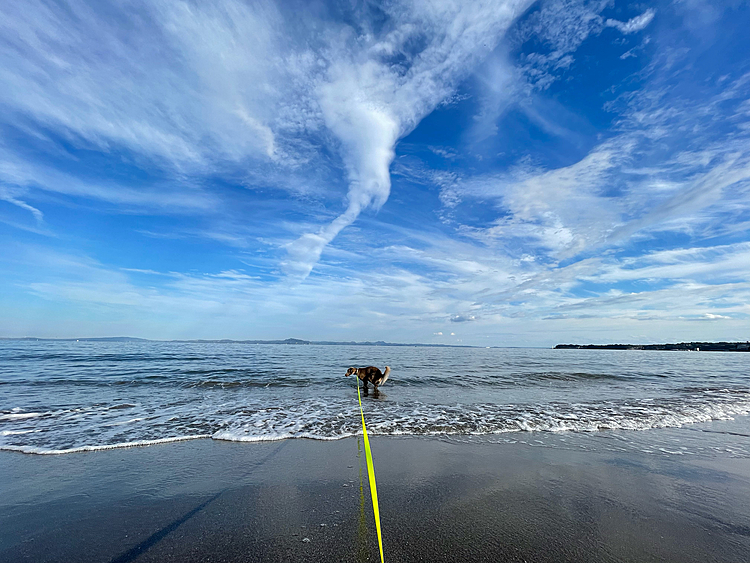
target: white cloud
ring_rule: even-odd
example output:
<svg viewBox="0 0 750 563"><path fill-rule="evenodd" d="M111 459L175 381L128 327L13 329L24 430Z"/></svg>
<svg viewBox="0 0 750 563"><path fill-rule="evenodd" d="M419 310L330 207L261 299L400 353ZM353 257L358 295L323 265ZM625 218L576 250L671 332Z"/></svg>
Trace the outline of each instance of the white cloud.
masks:
<svg viewBox="0 0 750 563"><path fill-rule="evenodd" d="M441 190L441 201L454 206L462 199L497 200L499 209L504 215L493 227L479 229L468 226L462 227L465 233L489 244L499 239L520 241L519 250L530 245L537 254L536 246L540 246L556 259L576 254L589 247L603 242L611 231L621 222L625 210L616 200L606 197L604 193L614 172L628 160L630 149L628 144L614 141L601 145L582 160L570 166L545 172L532 167L521 166L507 174L483 176L458 181Z"/></svg>
<svg viewBox="0 0 750 563"><path fill-rule="evenodd" d="M158 183L154 185L133 187L108 180L99 181L82 179L44 164L30 162L16 153L0 140L0 182L6 185L0 192L0 198L20 206L32 212L39 222L42 218L42 212L27 204L19 205L19 197L36 189L71 196L98 200L119 205L126 209L155 210L165 214L203 212L215 209L219 205L216 197L185 180Z"/></svg>
<svg viewBox="0 0 750 563"><path fill-rule="evenodd" d="M718 320L723 319L725 320L733 318L725 315L723 315L710 313L706 313L700 318L707 320Z"/></svg>
<svg viewBox="0 0 750 563"><path fill-rule="evenodd" d="M550 134L570 139L575 137L575 133L555 124L535 109L539 102L538 93L546 90L570 69L575 61L575 52L589 37L598 35L606 26L616 27L626 34L647 27L656 12L650 9L625 23L613 20L604 21L600 14L610 4L606 1L560 0L549 0L540 3L540 8L522 21L514 31L511 45L516 48L525 45L515 66L511 63L507 45L495 52L475 74L482 94L479 100L479 110L474 117L474 123L466 138L472 143L479 143L498 134L497 123L500 117L511 108L521 111L527 118ZM556 115L567 110L558 105L549 113ZM535 50L528 52L530 38L534 40ZM620 58L635 56L633 48Z"/></svg>
<svg viewBox="0 0 750 563"><path fill-rule="evenodd" d="M589 36L599 34L604 26L600 14L609 4L605 1L561 0L548 0L521 25L518 35L518 41L522 43L531 38L544 44L540 52L532 52L522 55L517 71L525 79L525 84L517 89L528 95L531 90L546 90L557 78L556 71L566 70L575 61L571 54L577 50Z"/></svg>
<svg viewBox="0 0 750 563"><path fill-rule="evenodd" d="M480 57L487 54L527 3L506 1L483 4L450 3L397 6L390 14L391 24L381 36L362 34L343 37L334 50L350 54L331 61L324 80L316 90L326 125L339 141L350 184L346 211L316 233L307 233L288 246L289 259L284 265L287 271L306 277L319 259L324 248L366 208L379 209L389 197L391 184L389 169L394 157L396 141L415 127L421 119L452 94L457 81L464 76ZM419 41L425 45L416 54L410 45ZM394 54L401 57L397 65L393 60Z"/></svg>
<svg viewBox="0 0 750 563"><path fill-rule="evenodd" d="M448 160L452 160L457 159L458 155L453 149L442 147L432 146L428 146L429 150L435 154L444 158Z"/></svg>
<svg viewBox="0 0 750 563"><path fill-rule="evenodd" d="M292 169L329 166L319 152L324 143L341 154L349 185L345 209L334 221L288 245L287 270L306 276L326 245L367 208L380 209L390 194L390 168L397 140L415 127L425 115L454 94L454 86L494 45L530 0L501 0L470 4L447 2L389 4L378 32L362 10L350 9L349 25L326 20L312 12L302 19L270 2L245 3L235 0L206 3L172 0L131 3L125 9L115 5L94 5L76 0L63 5L32 1L23 5L3 4L0 24L5 40L0 47L0 79L5 84L0 99L8 124L41 137L60 136L77 148L91 148L103 152L129 151L137 159L179 174L235 173L243 167ZM49 174L36 174L17 185L57 189ZM95 188L82 189L79 181L75 191L93 193ZM35 170L36 161L25 168Z"/></svg>
<svg viewBox="0 0 750 563"><path fill-rule="evenodd" d="M629 34L641 31L649 25L653 19L656 13L654 9L648 9L642 14L624 22L612 19L607 19L605 23L606 27L614 27L624 34Z"/></svg>
<svg viewBox="0 0 750 563"><path fill-rule="evenodd" d="M686 280L701 281L705 283L720 283L730 281L750 279L750 243L738 243L731 245L670 250L649 253L639 257L622 259L618 265L603 268L600 272L586 279L606 283L613 283L628 280Z"/></svg>
<svg viewBox="0 0 750 563"><path fill-rule="evenodd" d="M546 42L555 51L566 53L575 51L591 33L595 33L601 30L602 22L599 13L609 4L605 1L561 0L551 0L543 3L541 9L531 17L524 30L528 36L532 34Z"/></svg>
<svg viewBox="0 0 750 563"><path fill-rule="evenodd" d="M522 90L523 83L518 76L519 72L510 64L507 53L501 50L486 61L475 75L483 94L479 101L479 110L474 117L474 122L467 135L471 143L478 143L496 135L498 131L496 123L498 119L511 105L519 96L519 90Z"/></svg>
<svg viewBox="0 0 750 563"><path fill-rule="evenodd" d="M30 212L34 217L37 223L41 223L43 220L43 213L38 209L21 200L16 196L15 191L6 186L0 186L0 200L5 201L13 205Z"/></svg>
<svg viewBox="0 0 750 563"><path fill-rule="evenodd" d="M625 35L643 30L653 19L655 11L650 9L626 22L610 19L604 20L600 13L612 4L606 1L560 0L547 0L521 24L514 38L517 47L532 38L535 44L541 42L542 46L533 51L522 53L515 68L510 67L506 54L496 54L490 64L485 66L479 77L484 89L482 108L477 116L478 123L473 135L477 141L489 135L482 135L481 128L492 128L496 119L510 106L530 97L535 92L546 90L568 70L575 62L574 52L590 37L599 35L605 27L614 27ZM634 56L633 48L620 58Z"/></svg>
<svg viewBox="0 0 750 563"><path fill-rule="evenodd" d="M83 324L66 324L69 331L101 335L123 333L155 338L278 338L292 336L313 339L368 340L413 341L418 330L444 334L445 321L462 317L462 340L471 343L491 342L540 345L573 338L573 327L588 335L624 331L634 323L649 324L637 334L679 334L680 319L717 315L710 337L720 339L745 338L750 311L750 284L721 275L730 263L738 274L748 262L746 245L656 253L639 260L590 260L555 269L519 261L515 268L509 263L504 274L490 251L468 244L451 249L438 240L433 247L419 251L405 247L384 250L378 258L383 264L360 271L356 278L347 276L348 267L339 272L325 261L319 273L296 287L283 281L271 283L240 270L189 273L113 268L84 256L58 253L36 247L9 248L0 260L15 261L13 278L24 290L64 311L67 306L89 319ZM614 289L581 295L574 292L581 282L612 285L622 280L647 279L655 287L633 293ZM26 334L49 335L49 319L28 314L12 326ZM419 273L386 265L392 260L401 264L409 251L430 268ZM456 251L465 256L467 264L455 266L446 258ZM18 264L28 264L28 280ZM654 278L679 275L679 279ZM37 264L46 264L41 274Z"/></svg>
<svg viewBox="0 0 750 563"><path fill-rule="evenodd" d="M30 1L23 5L3 4L1 24L4 41L0 50L0 77L4 85L1 101L9 121L19 127L52 130L74 143L107 151L122 147L148 159L183 170L197 170L216 167L218 159L273 158L279 152L271 127L278 101L279 59L289 54L279 36L280 16L271 5L256 3L251 5L229 0L216 4L170 1L133 3L122 9L115 5L94 5L74 0L64 5Z"/></svg>
<svg viewBox="0 0 750 563"><path fill-rule="evenodd" d="M462 201L488 201L496 207L499 217L492 226L459 225L460 232L499 249L511 246L516 252L556 261L630 242L633 237L647 237L659 232L674 232L705 237L736 232L737 218L750 211L750 138L740 125L744 118L732 108L742 105L747 95L748 76L743 76L724 86L714 97L697 102L683 99L665 87L635 95L618 123L618 134L595 147L582 159L568 166L548 170L522 162L506 172L464 177L454 175L441 183L440 197L447 213L458 218ZM721 221L719 217L734 217L730 222Z"/></svg>

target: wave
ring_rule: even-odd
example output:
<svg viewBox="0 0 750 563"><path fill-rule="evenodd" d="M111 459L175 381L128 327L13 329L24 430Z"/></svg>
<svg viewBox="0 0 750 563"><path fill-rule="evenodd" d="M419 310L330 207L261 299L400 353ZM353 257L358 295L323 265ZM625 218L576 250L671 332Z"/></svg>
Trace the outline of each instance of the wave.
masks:
<svg viewBox="0 0 750 563"><path fill-rule="evenodd" d="M84 413L80 409L42 418L19 418L4 424L0 449L39 454L60 454L159 444L167 442L201 438L239 442L255 442L291 439L336 440L354 436L361 432L358 409L350 400L285 401L272 407L221 403L210 407L201 403L185 404L176 409L146 414L144 409L125 403L103 407ZM383 436L475 436L523 432L586 433L614 430L639 431L660 428L671 428L750 414L750 392L735 389L661 400L625 400L581 403L551 402L540 404L462 404L438 405L419 402L369 402L365 412L369 434Z"/></svg>
<svg viewBox="0 0 750 563"><path fill-rule="evenodd" d="M0 421L7 421L22 420L26 419L39 417L43 416L48 413L34 412L8 412L0 414Z"/></svg>
<svg viewBox="0 0 750 563"><path fill-rule="evenodd" d="M550 405L526 408L514 412L492 405L457 406L433 409L425 404L408 414L368 413L368 434L375 436L478 436L524 432L583 433L617 430L640 431L661 428L675 428L698 423L729 419L750 414L750 400L736 404L708 405L684 405L672 409L662 406L619 405L610 407L590 405ZM335 423L329 419L290 424L287 419L278 424L260 424L260 420L253 420L212 434L213 439L238 442L256 442L300 438L319 440L337 440L357 435L361 432L357 424Z"/></svg>
<svg viewBox="0 0 750 563"><path fill-rule="evenodd" d="M111 353L107 354L79 353L69 351L53 353L41 351L37 353L26 353L8 354L4 357L10 361L27 361L42 362L47 361L64 362L68 364L99 364L103 362L117 363L122 362L179 362L210 361L219 358L219 356L204 355L198 356L171 354L147 354L139 353L129 354Z"/></svg>
<svg viewBox="0 0 750 563"><path fill-rule="evenodd" d="M191 436L179 436L148 440L137 440L130 442L125 442L112 444L92 445L79 446L65 449L51 449L37 446L23 445L0 445L0 450L13 451L27 454L48 455L55 455L98 451L124 448L150 446L160 444L198 439L210 438L212 435L195 435Z"/></svg>
<svg viewBox="0 0 750 563"><path fill-rule="evenodd" d="M82 388L103 389L120 386L137 388L150 386L155 387L192 389L193 388L218 388L222 389L243 388L283 388L319 385L322 379L313 377L301 377L295 374L287 374L264 372L251 372L239 370L203 370L191 373L180 371L173 374L153 375L155 374L144 375L140 373L111 375L102 377L97 374L88 377L78 375L68 377L64 375L41 380L18 378L10 380L0 381L0 386L22 386L32 388ZM241 377L227 378L221 376L238 372L247 374ZM201 374L205 378L197 378Z"/></svg>
<svg viewBox="0 0 750 563"><path fill-rule="evenodd" d="M344 380L343 372L328 370L320 373L304 374L284 369L213 368L209 369L178 369L163 371L159 373L143 373L137 370L119 370L102 375L97 371L73 372L59 371L53 376L38 378L31 376L14 376L6 380L0 380L0 386L15 386L38 390L64 388L92 389L127 388L193 389L294 388L327 385L336 385ZM462 390L481 389L513 389L558 383L591 388L620 383L640 382L646 384L679 376L661 373L534 370L523 370L494 373L490 371L464 369L458 377L443 373L433 377L425 377L422 371L399 372L391 379L403 387Z"/></svg>
<svg viewBox="0 0 750 563"><path fill-rule="evenodd" d="M586 372L538 372L529 374L522 379L529 381L594 381L598 380L607 381L622 381L634 379L649 378L665 378L669 376L662 374L622 374L608 373Z"/></svg>

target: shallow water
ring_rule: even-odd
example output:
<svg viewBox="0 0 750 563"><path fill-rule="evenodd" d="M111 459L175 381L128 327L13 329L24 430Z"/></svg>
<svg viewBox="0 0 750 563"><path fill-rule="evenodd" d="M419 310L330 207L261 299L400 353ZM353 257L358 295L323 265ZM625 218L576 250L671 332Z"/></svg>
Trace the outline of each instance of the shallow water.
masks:
<svg viewBox="0 0 750 563"><path fill-rule="evenodd" d="M348 366L391 365L392 375L377 396L371 391L363 403L371 435L435 435L461 439L468 436L560 444L559 434L607 431L606 438L634 435L635 430L684 427L714 420L745 419L750 412L750 353L701 352L391 347L166 343L156 342L118 343L0 341L0 448L31 453L60 453L201 437L237 441L277 440L285 438L340 439L360 431L354 378L343 377ZM750 456L750 444L746 435L728 453L734 456ZM680 454L680 450L646 444L642 447Z"/></svg>

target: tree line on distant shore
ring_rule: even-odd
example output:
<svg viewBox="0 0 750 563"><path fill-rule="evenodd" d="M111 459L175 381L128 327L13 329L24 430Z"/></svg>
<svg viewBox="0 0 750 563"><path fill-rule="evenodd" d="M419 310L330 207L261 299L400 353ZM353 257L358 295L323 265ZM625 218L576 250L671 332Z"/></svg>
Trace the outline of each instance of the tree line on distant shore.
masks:
<svg viewBox="0 0 750 563"><path fill-rule="evenodd" d="M558 344L554 349L595 349L618 350L669 350L692 351L742 351L746 352L750 351L750 341L746 342L684 342L678 343L656 344L637 345L629 344L584 345L574 344Z"/></svg>

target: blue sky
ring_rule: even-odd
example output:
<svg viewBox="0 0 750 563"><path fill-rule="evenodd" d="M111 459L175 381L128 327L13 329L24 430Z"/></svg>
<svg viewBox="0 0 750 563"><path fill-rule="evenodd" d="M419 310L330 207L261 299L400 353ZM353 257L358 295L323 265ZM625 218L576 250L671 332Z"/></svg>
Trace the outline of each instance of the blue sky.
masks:
<svg viewBox="0 0 750 563"><path fill-rule="evenodd" d="M685 0L670 2L498 1L328 2L160 1L74 2L32 0L0 4L0 336L137 336L149 338L300 338L542 347L562 342L647 342L750 339L750 47L748 2Z"/></svg>

